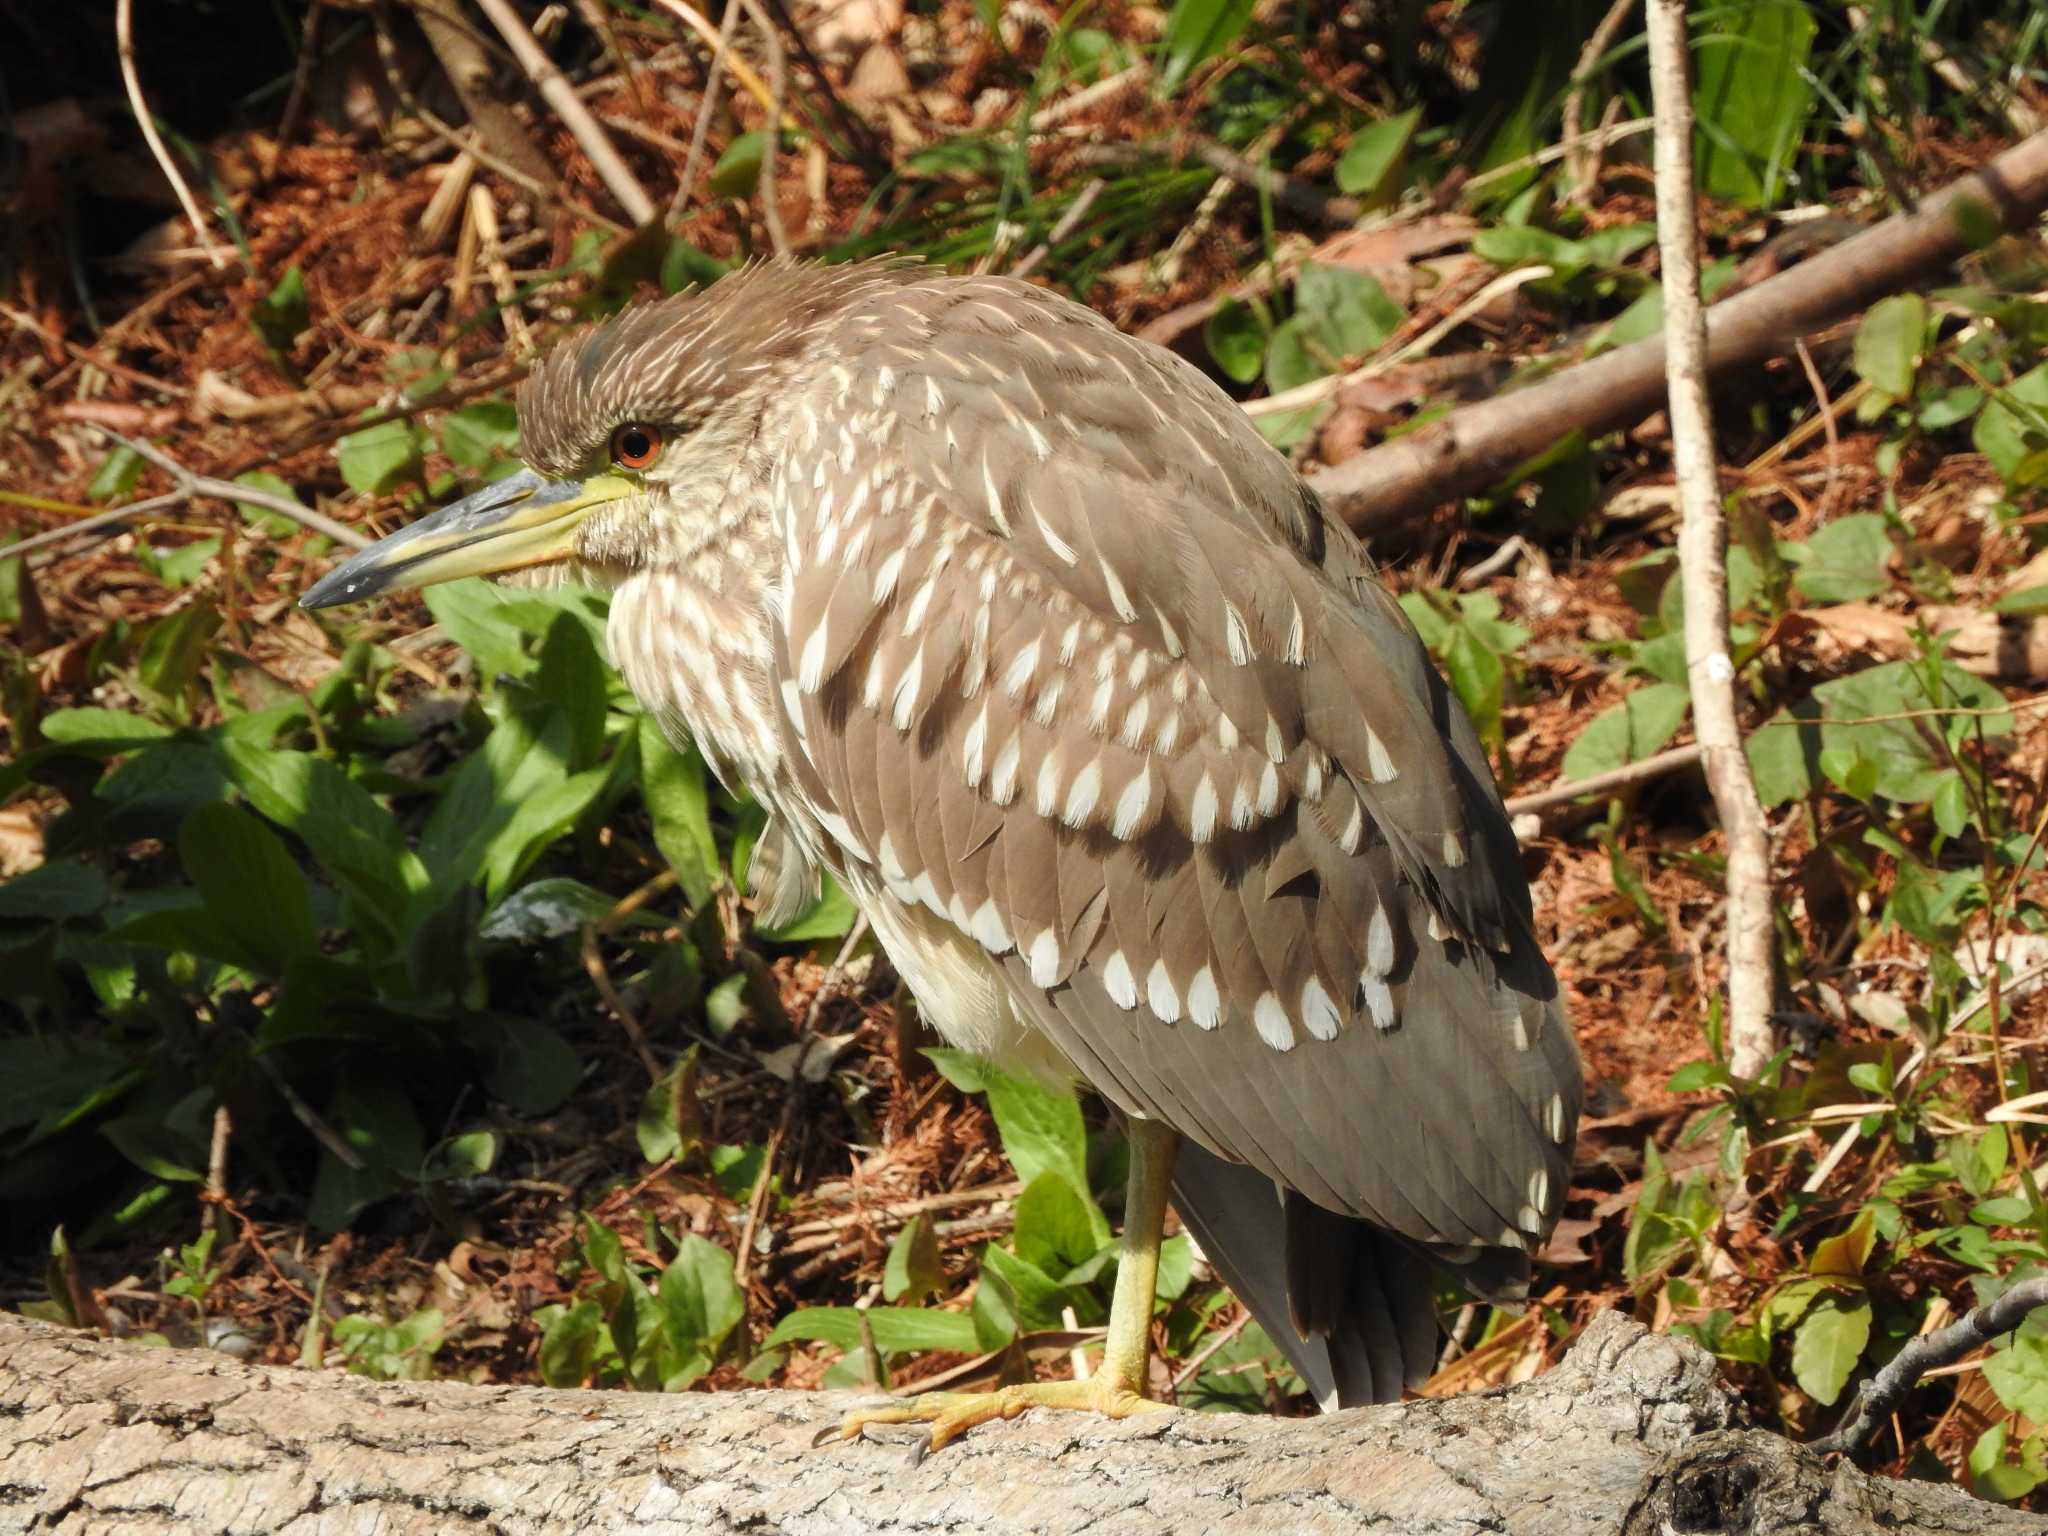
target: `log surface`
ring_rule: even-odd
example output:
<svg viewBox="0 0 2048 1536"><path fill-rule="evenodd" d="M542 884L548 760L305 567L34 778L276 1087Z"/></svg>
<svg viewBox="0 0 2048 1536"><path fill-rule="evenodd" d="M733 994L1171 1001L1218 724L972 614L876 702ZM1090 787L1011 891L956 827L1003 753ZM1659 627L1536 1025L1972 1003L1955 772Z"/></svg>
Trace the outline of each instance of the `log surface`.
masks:
<svg viewBox="0 0 2048 1536"><path fill-rule="evenodd" d="M1118 1423L1044 1411L980 1430L912 1468L905 1439L811 1447L811 1438L853 1400L782 1392L659 1395L428 1383L377 1384L343 1374L250 1366L213 1354L112 1343L0 1314L0 1532L147 1533L504 1533L778 1533L835 1536L1115 1532L1115 1536L1393 1532L1446 1536L1657 1536L1663 1532L2040 1533L2043 1524L1948 1487L1877 1479L1739 1423L1739 1409L1702 1351L1611 1314L1599 1318L1555 1370L1521 1386L1303 1420L1167 1412Z"/></svg>

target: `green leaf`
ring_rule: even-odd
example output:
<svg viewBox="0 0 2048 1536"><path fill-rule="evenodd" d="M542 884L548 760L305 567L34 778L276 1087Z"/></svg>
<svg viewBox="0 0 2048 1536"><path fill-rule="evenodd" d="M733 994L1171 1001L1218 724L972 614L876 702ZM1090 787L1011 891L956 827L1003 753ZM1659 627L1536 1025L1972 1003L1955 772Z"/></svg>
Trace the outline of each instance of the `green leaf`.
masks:
<svg viewBox="0 0 2048 1536"><path fill-rule="evenodd" d="M1267 341L1264 364L1265 382L1270 393L1279 394L1327 375L1331 369L1323 360L1313 355L1304 338L1310 334L1306 317L1296 315L1283 322L1273 330Z"/></svg>
<svg viewBox="0 0 2048 1536"><path fill-rule="evenodd" d="M283 537L292 533L300 525L288 516L252 502L238 502L234 504L244 520L273 537ZM235 476L236 483L303 505L294 488L278 474L264 470L251 470Z"/></svg>
<svg viewBox="0 0 2048 1536"><path fill-rule="evenodd" d="M1808 1261L1808 1272L1816 1276L1860 1280L1875 1244L1874 1216L1866 1210L1860 1214L1846 1231L1817 1242ZM1858 1063L1863 1066L1875 1065L1871 1063Z"/></svg>
<svg viewBox="0 0 2048 1536"><path fill-rule="evenodd" d="M431 885L427 871L405 842L396 821L362 788L327 760L304 753L271 750L225 741L216 746L217 757L235 785L259 812L301 838L329 880L349 898L353 921L395 943L408 902Z"/></svg>
<svg viewBox="0 0 2048 1536"><path fill-rule="evenodd" d="M1985 1361L1982 1373L2005 1408L2022 1414L2036 1423L2048 1423L2048 1334L2029 1321L2005 1338L2003 1346Z"/></svg>
<svg viewBox="0 0 2048 1536"><path fill-rule="evenodd" d="M670 1343L680 1348L696 1348L713 1357L745 1312L744 1298L734 1276L733 1256L695 1233L684 1235L677 1256L663 1272L656 1288L662 1331Z"/></svg>
<svg viewBox="0 0 2048 1536"><path fill-rule="evenodd" d="M1349 268L1309 262L1302 267L1295 282L1296 313L1326 354L1334 358L1355 358L1376 349L1399 327L1406 315L1372 276Z"/></svg>
<svg viewBox="0 0 2048 1536"><path fill-rule="evenodd" d="M608 710L609 674L590 631L570 613L560 613L549 624L538 655L539 666L532 680L535 693L560 710L569 723L569 751L565 763L572 769L585 769L600 759Z"/></svg>
<svg viewBox="0 0 2048 1536"><path fill-rule="evenodd" d="M203 1154L183 1137L158 1120L133 1117L110 1121L100 1128L102 1133L128 1161L153 1177L173 1182L202 1183L205 1177L201 1169Z"/></svg>
<svg viewBox="0 0 2048 1536"><path fill-rule="evenodd" d="M1831 1294L1819 1298L1801 1321L1793 1344L1793 1371L1802 1389L1819 1403L1830 1406L1838 1401L1870 1338L1873 1308L1868 1297Z"/></svg>
<svg viewBox="0 0 2048 1536"><path fill-rule="evenodd" d="M2048 585L2030 587L2011 592L2000 598L1994 605L1994 611L2003 614L2034 616L2048 614Z"/></svg>
<svg viewBox="0 0 2048 1536"><path fill-rule="evenodd" d="M46 863L0 883L0 919L53 922L88 916L99 911L107 902L109 891L105 880L98 870L84 864L61 861Z"/></svg>
<svg viewBox="0 0 2048 1536"><path fill-rule="evenodd" d="M1062 1173L1047 1171L1029 1181L1015 1206L1013 1229L1016 1254L1048 1273L1064 1272L1096 1254L1102 1241L1091 1215L1089 1199Z"/></svg>
<svg viewBox="0 0 2048 1536"><path fill-rule="evenodd" d="M945 1275L935 1227L928 1214L919 1213L906 1222L894 1241L886 1260L883 1281L883 1298L891 1304L907 1300L914 1305L939 1292L944 1287Z"/></svg>
<svg viewBox="0 0 2048 1536"><path fill-rule="evenodd" d="M1075 1191L1086 1192L1090 1187L1087 1175L1086 1136L1078 1100L1070 1089L1052 1090L1030 1079L1014 1077L965 1052L936 1048L925 1052L943 1076L965 1091L985 1091L1005 1150L1025 1186L1049 1172L1064 1178ZM1097 1234L1096 1247L1110 1238L1107 1221L1091 1199L1087 1201L1090 1222Z"/></svg>
<svg viewBox="0 0 2048 1536"><path fill-rule="evenodd" d="M992 1279L1001 1286L1019 1333L1061 1328L1064 1322L1064 1308L1085 1301L1085 1294L1065 1286L1037 1266L992 1243L981 1254L979 1285L988 1286Z"/></svg>
<svg viewBox="0 0 2048 1536"><path fill-rule="evenodd" d="M636 1138L643 1158L651 1164L689 1155L702 1140L701 1113L696 1090L699 1046L693 1044L686 1049L673 1066L649 1087L635 1121Z"/></svg>
<svg viewBox="0 0 2048 1536"><path fill-rule="evenodd" d="M2020 1464L2007 1460L2008 1425L2001 1419L1980 1434L1973 1443L1968 1459L1971 1485L1980 1496L2003 1502L2012 1502L2024 1497L2048 1479L2048 1469L2042 1462L2041 1437L2038 1432L2024 1441Z"/></svg>
<svg viewBox="0 0 2048 1536"><path fill-rule="evenodd" d="M2003 695L1993 686L1945 660L1935 663L1904 661L1886 664L1817 686L1812 699L1830 722L1860 721L1942 707L1992 711L1979 717L1951 716L1944 720L1886 719L1857 724L1829 723L1818 728L1821 746L1857 752L1876 765L1875 792L1900 803L1919 804L1930 799L1951 767L1947 756L1923 734L1922 728L1943 730L1957 748L1980 732L1989 739L2010 735L2014 724ZM1930 672L1938 691L1930 693Z"/></svg>
<svg viewBox="0 0 2048 1536"><path fill-rule="evenodd" d="M564 877L551 877L527 883L499 902L478 927L478 936L491 940L514 940L530 943L579 931L585 925L607 918L617 905L615 899L576 880Z"/></svg>
<svg viewBox="0 0 2048 1536"><path fill-rule="evenodd" d="M1793 583L1802 594L1820 603L1858 602L1890 589L1888 567L1894 551L1884 518L1875 514L1853 514L1826 525L1806 544L1807 555L1794 574Z"/></svg>
<svg viewBox="0 0 2048 1536"><path fill-rule="evenodd" d="M495 1048L485 1080L487 1091L522 1114L544 1114L561 1104L581 1076L582 1060L558 1031L541 1021L505 1015L490 1022L489 1029Z"/></svg>
<svg viewBox="0 0 2048 1536"><path fill-rule="evenodd" d="M162 583L173 588L190 585L197 580L209 561L218 554L222 546L222 539L210 537L161 551L150 545L138 541L135 552L139 562Z"/></svg>
<svg viewBox="0 0 2048 1536"><path fill-rule="evenodd" d="M753 195L759 183L766 144L766 134L759 129L740 134L732 141L713 167L709 180L712 192L720 197L742 199Z"/></svg>
<svg viewBox="0 0 2048 1536"><path fill-rule="evenodd" d="M1941 780L1932 797L1931 812L1938 828L1944 836L1953 838L1961 835L1970 824L1973 812L1967 787L1960 774L1952 772Z"/></svg>
<svg viewBox="0 0 2048 1536"><path fill-rule="evenodd" d="M2048 364L2042 364L2017 378L1995 394L1976 419L1972 433L1973 446L1987 458L2009 484L2016 486L2031 482L2028 464L2048 441Z"/></svg>
<svg viewBox="0 0 2048 1536"><path fill-rule="evenodd" d="M1250 384L1259 377L1265 358L1267 339L1266 329L1257 312L1250 306L1236 299L1224 299L1205 322L1204 341L1212 358L1227 377L1240 384Z"/></svg>
<svg viewBox="0 0 2048 1536"><path fill-rule="evenodd" d="M502 400L481 400L448 413L441 422L441 439L444 450L452 461L472 469L487 471L517 452L518 432L516 409L511 402Z"/></svg>
<svg viewBox="0 0 2048 1536"><path fill-rule="evenodd" d="M251 310L250 321L269 350L280 355L290 352L298 336L309 325L309 308L302 271L296 264L285 271L274 286Z"/></svg>
<svg viewBox="0 0 2048 1536"><path fill-rule="evenodd" d="M576 1388L584 1386L596 1372L600 1358L611 1349L602 1308L595 1299L585 1298L572 1306L557 1309L544 1321L538 1359L541 1381L552 1388Z"/></svg>
<svg viewBox="0 0 2048 1536"><path fill-rule="evenodd" d="M129 712L93 707L56 710L44 716L40 726L47 741L74 745L103 744L116 747L165 740L176 733L173 728Z"/></svg>
<svg viewBox="0 0 2048 1536"><path fill-rule="evenodd" d="M721 873L719 854L710 819L710 801L705 764L694 746L682 750L671 744L656 717L644 714L640 720L641 792L652 819L656 845L678 875L678 883L694 908L703 904Z"/></svg>
<svg viewBox="0 0 2048 1536"><path fill-rule="evenodd" d="M1912 396L1919 359L1927 336L1928 310L1925 299L1916 293L1902 293L1883 298L1868 311L1858 328L1853 347L1853 365L1858 375L1876 389L1898 400Z"/></svg>
<svg viewBox="0 0 2048 1536"><path fill-rule="evenodd" d="M149 625L136 664L136 681L158 710L182 722L189 717L191 690L210 652L211 640L223 621L219 608L207 603L197 602Z"/></svg>
<svg viewBox="0 0 2048 1536"><path fill-rule="evenodd" d="M869 1307L865 1314L877 1349L885 1354L943 1351L966 1353L979 1352L973 1321L964 1314L909 1307ZM861 1312L853 1307L802 1308L786 1316L761 1343L764 1349L801 1341L823 1342L847 1351L861 1348Z"/></svg>
<svg viewBox="0 0 2048 1536"><path fill-rule="evenodd" d="M1808 7L1793 0L1753 0L1749 5L1718 7L1707 13L1713 20L1694 37L1696 72L1694 107L1697 130L1696 174L1699 187L1712 195L1754 208L1772 205L1782 188L1805 122L1812 91L1806 70L1817 25Z"/></svg>
<svg viewBox="0 0 2048 1536"><path fill-rule="evenodd" d="M280 976L292 960L319 950L305 877L281 840L251 813L227 803L203 807L185 820L178 834L181 863L202 895L211 915L228 927L271 976Z"/></svg>
<svg viewBox="0 0 2048 1536"><path fill-rule="evenodd" d="M852 899L830 875L822 876L819 897L789 922L780 926L757 925L753 931L757 938L772 943L802 943L842 937L850 931L859 912Z"/></svg>
<svg viewBox="0 0 2048 1536"><path fill-rule="evenodd" d="M1647 758L1667 744L1687 717L1691 705L1687 688L1658 682L1635 690L1619 704L1604 711L1590 722L1566 752L1560 769L1563 781L1590 777Z"/></svg>
<svg viewBox="0 0 2048 1536"><path fill-rule="evenodd" d="M88 498L95 501L113 501L130 494L139 479L145 462L137 451L124 445L116 447L100 465L87 489Z"/></svg>
<svg viewBox="0 0 2048 1536"><path fill-rule="evenodd" d="M380 496L408 479L418 479L424 467L419 440L410 423L395 419L364 428L340 438L335 445L336 463L345 482L358 493Z"/></svg>
<svg viewBox="0 0 2048 1536"><path fill-rule="evenodd" d="M1335 179L1340 189L1350 195L1368 198L1378 192L1402 158L1421 115L1420 106L1372 124L1355 134L1336 166Z"/></svg>
<svg viewBox="0 0 2048 1536"><path fill-rule="evenodd" d="M1157 88L1162 97L1175 93L1195 68L1229 48L1243 32L1254 10L1253 0L1176 0L1167 19L1161 44L1163 56Z"/></svg>

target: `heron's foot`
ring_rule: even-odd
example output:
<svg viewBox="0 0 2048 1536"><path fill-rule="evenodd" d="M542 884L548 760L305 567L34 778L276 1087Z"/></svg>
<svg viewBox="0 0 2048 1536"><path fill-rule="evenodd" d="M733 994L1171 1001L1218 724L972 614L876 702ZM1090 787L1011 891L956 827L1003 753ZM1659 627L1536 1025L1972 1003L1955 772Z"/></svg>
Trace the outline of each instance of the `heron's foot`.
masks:
<svg viewBox="0 0 2048 1536"><path fill-rule="evenodd" d="M1087 1380L1022 1384L974 1393L938 1392L918 1395L897 1404L852 1410L836 1427L822 1432L815 1443L858 1438L866 1426L927 1422L931 1427L913 1450L912 1465L974 1427L1000 1419L1012 1419L1032 1408L1090 1411L1118 1420L1167 1406L1147 1399L1106 1370Z"/></svg>

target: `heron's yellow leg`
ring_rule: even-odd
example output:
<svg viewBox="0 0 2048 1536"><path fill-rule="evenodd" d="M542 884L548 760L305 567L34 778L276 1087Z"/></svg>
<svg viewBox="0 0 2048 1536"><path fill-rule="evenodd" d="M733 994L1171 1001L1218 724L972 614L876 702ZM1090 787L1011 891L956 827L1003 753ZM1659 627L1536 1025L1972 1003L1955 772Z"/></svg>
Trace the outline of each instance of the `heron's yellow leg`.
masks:
<svg viewBox="0 0 2048 1536"><path fill-rule="evenodd" d="M1033 1407L1092 1411L1117 1419L1163 1407L1144 1396L1163 1222L1171 1174L1179 1142L1177 1133L1157 1122L1134 1120L1129 1124L1130 1159L1122 1246L1101 1365L1087 1380L1023 1384L977 1393L929 1392L886 1407L856 1409L823 1438L853 1439L869 1424L927 1423L931 1426L917 1453L917 1460L979 1424L1015 1417Z"/></svg>

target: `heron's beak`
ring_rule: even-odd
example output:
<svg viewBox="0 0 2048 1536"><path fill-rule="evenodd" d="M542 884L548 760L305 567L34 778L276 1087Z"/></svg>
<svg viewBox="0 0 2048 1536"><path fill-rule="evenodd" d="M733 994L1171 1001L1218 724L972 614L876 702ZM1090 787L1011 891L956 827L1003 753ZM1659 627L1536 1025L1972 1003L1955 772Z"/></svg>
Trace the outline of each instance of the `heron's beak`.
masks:
<svg viewBox="0 0 2048 1536"><path fill-rule="evenodd" d="M367 548L333 570L302 597L301 607L316 608L362 600L390 591L415 589L463 577L490 575L573 558L575 529L586 517L608 503L639 491L638 484L616 475L598 475L582 481L547 481L526 469L441 509Z"/></svg>

